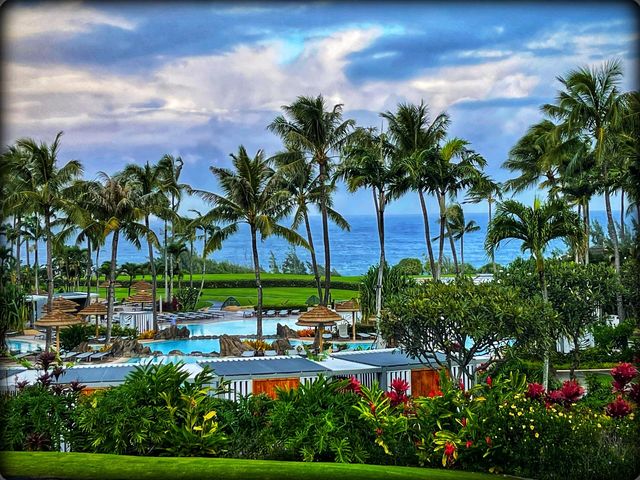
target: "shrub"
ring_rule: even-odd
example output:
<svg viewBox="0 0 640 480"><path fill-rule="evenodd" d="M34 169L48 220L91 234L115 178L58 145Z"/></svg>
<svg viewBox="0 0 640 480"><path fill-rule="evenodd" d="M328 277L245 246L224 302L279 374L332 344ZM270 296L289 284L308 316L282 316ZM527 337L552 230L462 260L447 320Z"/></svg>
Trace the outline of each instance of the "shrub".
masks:
<svg viewBox="0 0 640 480"><path fill-rule="evenodd" d="M421 260L417 258L402 258L394 267L406 275L422 275L424 268Z"/></svg>
<svg viewBox="0 0 640 480"><path fill-rule="evenodd" d="M95 333L95 328L96 327L84 324L77 324L61 329L59 333L60 337L60 343L62 348L67 351L71 350L80 344L80 343L88 341L89 337Z"/></svg>

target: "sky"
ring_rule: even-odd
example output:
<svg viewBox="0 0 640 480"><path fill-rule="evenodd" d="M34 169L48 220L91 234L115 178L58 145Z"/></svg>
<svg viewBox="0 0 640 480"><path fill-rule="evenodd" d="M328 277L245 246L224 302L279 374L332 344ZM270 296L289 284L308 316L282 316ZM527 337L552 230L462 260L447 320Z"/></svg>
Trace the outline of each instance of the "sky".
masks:
<svg viewBox="0 0 640 480"><path fill-rule="evenodd" d="M28 2L11 0L2 6L2 145L26 136L50 143L58 131L64 131L59 160L81 159L88 179L100 171L114 173L128 163L155 162L165 153L181 156L185 162L181 180L208 191L217 189L208 166L229 166L229 155L242 144L252 153L261 148L272 154L281 148L280 140L265 128L282 108L301 95L324 95L329 104L344 103L345 118L354 118L360 126L384 127L378 112L394 110L399 102L428 103L432 117L446 110L453 120L448 135L465 138L488 162L487 172L501 182L511 175L501 167L510 149L531 124L542 119L539 106L553 101L560 85L556 78L579 66L594 66L614 57L622 60L625 72L622 90L638 89L638 6L633 2L497 2L493 3L375 2L260 3L189 2ZM373 213L370 192L349 193L341 186L334 204L345 215ZM388 213L416 213L421 210L415 195L408 195L389 206ZM198 198L186 198L182 208L204 208ZM526 203L541 193L533 189L517 196ZM469 211L485 211L487 205L468 205ZM595 198L592 209L601 209L603 201Z"/></svg>

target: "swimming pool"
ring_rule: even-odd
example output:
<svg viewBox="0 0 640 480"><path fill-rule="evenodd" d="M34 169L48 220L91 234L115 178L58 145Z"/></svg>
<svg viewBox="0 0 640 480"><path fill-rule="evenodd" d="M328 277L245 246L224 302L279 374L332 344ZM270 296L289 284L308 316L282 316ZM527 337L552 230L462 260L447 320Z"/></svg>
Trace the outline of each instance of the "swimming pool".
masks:
<svg viewBox="0 0 640 480"><path fill-rule="evenodd" d="M36 342L23 341L17 340L7 340L8 347L10 351L19 351L20 353L24 353L31 352L36 350L40 347L42 347L40 343Z"/></svg>
<svg viewBox="0 0 640 480"><path fill-rule="evenodd" d="M176 363L180 362L187 363L191 363L195 364L199 360L204 360L207 358L200 356L182 355L184 356L176 355L161 355L163 356L149 357L136 357L132 358L125 363L130 364L143 364Z"/></svg>
<svg viewBox="0 0 640 480"><path fill-rule="evenodd" d="M217 336L225 334L230 335L249 335L256 334L256 318L248 318L246 319L223 320L205 323L182 324L189 329L192 336L216 335ZM279 318L265 317L263 320L263 335L275 335L278 323L285 325L295 330L301 328L296 325L297 318Z"/></svg>

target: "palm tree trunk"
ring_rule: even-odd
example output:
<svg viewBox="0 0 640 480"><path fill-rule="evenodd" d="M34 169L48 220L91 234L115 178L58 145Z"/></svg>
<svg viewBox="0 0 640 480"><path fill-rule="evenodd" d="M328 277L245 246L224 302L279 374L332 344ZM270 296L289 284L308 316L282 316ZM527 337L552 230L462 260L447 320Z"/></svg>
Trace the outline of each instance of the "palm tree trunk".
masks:
<svg viewBox="0 0 640 480"><path fill-rule="evenodd" d="M47 302L49 311L51 311L52 307L54 284L52 258L52 244L51 221L50 214L47 208L44 215L45 217L46 241L47 267ZM48 351L51 345L51 327L46 328L45 345L45 351Z"/></svg>
<svg viewBox="0 0 640 480"><path fill-rule="evenodd" d="M589 200L590 199L586 198L583 210L584 220L585 226L584 224L585 232L585 255L584 259L585 261L585 265L589 265L590 255L590 221L589 204Z"/></svg>
<svg viewBox="0 0 640 480"><path fill-rule="evenodd" d="M169 292L168 283L168 276L167 278L168 270L168 251L167 249L168 241L167 222L168 221L164 220L164 270L163 274L164 280L164 287L165 301L169 302L171 301L168 297Z"/></svg>
<svg viewBox="0 0 640 480"><path fill-rule="evenodd" d="M330 297L331 271L329 236L328 225L327 200L326 184L327 176L326 171L327 167L325 162L320 162L320 173L319 178L322 190L321 201L321 209L323 232L324 251L325 263L325 276L324 295L321 299L320 304L325 306L328 305Z"/></svg>
<svg viewBox="0 0 640 480"><path fill-rule="evenodd" d="M18 285L21 283L21 237L20 233L21 229L21 218L18 214L16 222L16 281Z"/></svg>
<svg viewBox="0 0 640 480"><path fill-rule="evenodd" d="M608 223L608 229L614 250L614 264L616 272L620 275L620 256L618 238L612 214L609 187L605 187L604 195L605 199L605 204ZM624 308L622 295L619 291L616 295L617 311L620 322L624 321L625 317L624 312Z"/></svg>
<svg viewBox="0 0 640 480"><path fill-rule="evenodd" d="M440 225L439 246L438 263L436 276L434 276L435 281L440 279L443 259L444 240L445 230L445 213L444 196L439 193L437 195L439 205L440 215Z"/></svg>
<svg viewBox="0 0 640 480"><path fill-rule="evenodd" d="M96 295L97 293L99 298L99 277L100 279L99 270L99 261L100 245L98 245L96 249Z"/></svg>
<svg viewBox="0 0 640 480"><path fill-rule="evenodd" d="M539 278L540 285L542 290L543 301L546 303L548 300L548 294L546 282L546 277L544 267L544 260L540 251L540 255L536 255L536 262ZM549 368L549 353L546 349L543 360L543 386L545 390L548 390Z"/></svg>
<svg viewBox="0 0 640 480"><path fill-rule="evenodd" d="M318 268L316 256L310 224L307 212L305 210L303 214L305 225L311 258L312 267L316 285L318 292L318 298L322 299L323 298L321 282L319 273Z"/></svg>
<svg viewBox="0 0 640 480"><path fill-rule="evenodd" d="M207 233L206 226L203 230L203 251L202 258L203 264L202 271L202 275L198 298L199 299L201 298L204 286L206 271L206 258L205 251L207 239Z"/></svg>
<svg viewBox="0 0 640 480"><path fill-rule="evenodd" d="M422 189L419 189L418 192L422 211L424 226L426 243L429 261L431 275L435 278L435 263L431 240L430 227L427 208Z"/></svg>
<svg viewBox="0 0 640 480"><path fill-rule="evenodd" d="M116 265L119 230L115 230L113 233L112 243L111 260L109 279L108 295L107 296L108 304L107 321L106 344L109 344L111 340L111 335L113 316L114 311L115 291Z"/></svg>
<svg viewBox="0 0 640 480"><path fill-rule="evenodd" d="M87 234L87 261L86 278L86 282L87 294L86 299L85 306L89 306L91 301L91 245L91 241L89 236Z"/></svg>
<svg viewBox="0 0 640 480"><path fill-rule="evenodd" d="M450 246L452 253L454 264L456 275L460 275L460 270L458 261L456 248L454 239L447 221L445 225L446 228L446 232L449 239Z"/></svg>
<svg viewBox="0 0 640 480"><path fill-rule="evenodd" d="M460 245L462 273L464 276L465 272L464 252L464 228L462 232L461 231Z"/></svg>
<svg viewBox="0 0 640 480"><path fill-rule="evenodd" d="M29 237L27 236L25 236L26 252L26 263L27 267L31 268L30 256L30 252Z"/></svg>
<svg viewBox="0 0 640 480"><path fill-rule="evenodd" d="M149 261L151 274L152 284L152 314L153 330L157 332L158 330L158 322L157 299L157 276L156 267L154 259L153 245L150 234L147 237L148 249ZM145 225L148 231L150 228L149 215L145 215Z"/></svg>
<svg viewBox="0 0 640 480"><path fill-rule="evenodd" d="M625 234L625 217L624 196L624 191L625 190L621 189L621 194L620 198L621 204L620 220L621 238L623 241Z"/></svg>
<svg viewBox="0 0 640 480"><path fill-rule="evenodd" d="M251 229L252 248L255 274L257 291L257 335L258 339L261 339L263 334L262 315L263 296L263 292L260 275L260 268L257 244L257 236L255 227L252 224Z"/></svg>
<svg viewBox="0 0 640 480"><path fill-rule="evenodd" d="M576 264L581 263L580 251L579 250L580 246L576 245L574 253L574 261ZM578 202L577 207L577 213L579 219L583 216L582 210L582 206L580 202Z"/></svg>
<svg viewBox="0 0 640 480"><path fill-rule="evenodd" d="M497 270L495 260L495 248L493 244L491 246L490 253L491 259L492 269L494 276L497 272ZM491 224L492 218L492 201L490 198L488 201L488 221L489 221L488 225Z"/></svg>
<svg viewBox="0 0 640 480"><path fill-rule="evenodd" d="M385 199L384 192L380 192L376 202L375 189L374 190L374 201L376 209L377 217L378 231L380 247L380 255L376 291L376 331L377 343L381 342L380 326L382 305L382 294L385 265L385 252L384 217Z"/></svg>
<svg viewBox="0 0 640 480"><path fill-rule="evenodd" d="M37 295L39 292L39 252L38 254L39 244L38 240L40 232L38 228L39 224L39 220L36 215L36 225L34 242L35 246L34 254L35 272L35 290Z"/></svg>
<svg viewBox="0 0 640 480"><path fill-rule="evenodd" d="M191 239L190 242L190 249L189 270L189 278L190 288L193 288L193 258L194 252L193 239Z"/></svg>

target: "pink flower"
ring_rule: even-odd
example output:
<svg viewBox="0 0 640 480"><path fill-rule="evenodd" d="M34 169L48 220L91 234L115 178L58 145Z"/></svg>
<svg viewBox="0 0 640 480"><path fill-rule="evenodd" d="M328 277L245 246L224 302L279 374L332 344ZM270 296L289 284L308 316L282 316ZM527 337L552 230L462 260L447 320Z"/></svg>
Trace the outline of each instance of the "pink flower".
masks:
<svg viewBox="0 0 640 480"><path fill-rule="evenodd" d="M485 439L486 442L488 446L491 446L492 442L491 437L487 436Z"/></svg>
<svg viewBox="0 0 640 480"><path fill-rule="evenodd" d="M453 456L456 450L456 445L450 442L446 442L444 450L444 455L450 458L451 457Z"/></svg>
<svg viewBox="0 0 640 480"><path fill-rule="evenodd" d="M565 402L565 398L563 392L560 390L553 390L548 393L547 397L549 401L549 402L554 403L560 404Z"/></svg>
<svg viewBox="0 0 640 480"><path fill-rule="evenodd" d="M345 388L345 391L357 393L355 394L361 394L361 382L356 379L354 375L349 378L349 382Z"/></svg>
<svg viewBox="0 0 640 480"><path fill-rule="evenodd" d="M528 386L527 392L525 394L526 397L535 400L542 398L544 394L545 391L544 386L538 383L530 383Z"/></svg>
<svg viewBox="0 0 640 480"><path fill-rule="evenodd" d="M460 390L464 391L465 389L465 388L464 384L462 380L459 380L459 381L458 385Z"/></svg>
<svg viewBox="0 0 640 480"><path fill-rule="evenodd" d="M443 394L443 392L441 390L437 389L436 390L432 390L428 393L427 397L432 398L438 396L442 396Z"/></svg>
<svg viewBox="0 0 640 480"><path fill-rule="evenodd" d="M562 388L560 389L567 403L575 403L581 398L584 393L584 388L580 386L578 382L574 380L564 381Z"/></svg>
<svg viewBox="0 0 640 480"><path fill-rule="evenodd" d="M409 383L404 380L400 378L395 378L391 383L391 389L397 392L398 393L405 393L407 392L409 388Z"/></svg>
<svg viewBox="0 0 640 480"><path fill-rule="evenodd" d="M636 404L640 404L640 383L635 383L630 386L630 388L628 392L629 396Z"/></svg>
<svg viewBox="0 0 640 480"><path fill-rule="evenodd" d="M614 385L617 390L623 390L627 383L634 379L638 374L638 370L630 363L620 363L614 368L610 372L615 381Z"/></svg>
<svg viewBox="0 0 640 480"><path fill-rule="evenodd" d="M470 448L473 444L473 442L469 440L466 443L466 448Z"/></svg>
<svg viewBox="0 0 640 480"><path fill-rule="evenodd" d="M491 376L487 376L486 382L489 387L493 386L492 385L492 380Z"/></svg>
<svg viewBox="0 0 640 480"><path fill-rule="evenodd" d="M630 413L632 409L628 402L623 399L621 395L617 395L617 399L607 405L606 409L606 413L610 416L614 418L621 418L626 416Z"/></svg>

